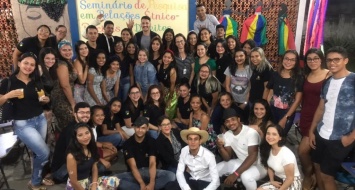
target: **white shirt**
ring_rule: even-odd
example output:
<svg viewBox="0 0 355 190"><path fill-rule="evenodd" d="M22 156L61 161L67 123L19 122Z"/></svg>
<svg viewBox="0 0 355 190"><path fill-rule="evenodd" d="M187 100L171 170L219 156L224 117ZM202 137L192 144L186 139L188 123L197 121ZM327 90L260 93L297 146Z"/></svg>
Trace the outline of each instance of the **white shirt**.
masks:
<svg viewBox="0 0 355 190"><path fill-rule="evenodd" d="M230 146L236 154L238 158L239 159L243 161L245 160L248 155L248 147L251 146L259 145L261 140L259 135L256 130L253 129L245 125L242 125L242 129L238 135L234 135L232 131L230 130L228 131L224 134L225 144L224 146L226 147ZM260 158L259 156L254 164L259 164L260 162Z"/></svg>
<svg viewBox="0 0 355 190"><path fill-rule="evenodd" d="M206 19L202 21L197 18L195 22L194 23L194 30L198 35L200 27L204 28L208 28L211 32L213 37L214 36L216 35L216 27L219 23L220 24L216 17L215 16L210 14L206 14Z"/></svg>
<svg viewBox="0 0 355 190"><path fill-rule="evenodd" d="M286 177L284 167L289 164L293 164L294 166L294 176L296 177L300 176L300 174L297 163L296 158L294 154L290 149L283 145L277 155L274 155L273 156L272 151L270 151L270 155L267 162L269 167L273 169L271 170L274 170L276 176L281 177L279 178L285 179Z"/></svg>
<svg viewBox="0 0 355 190"><path fill-rule="evenodd" d="M94 137L96 143L97 140L97 135L96 126L92 127L92 129Z"/></svg>
<svg viewBox="0 0 355 190"><path fill-rule="evenodd" d="M185 178L184 173L186 166L190 169L190 173L191 177L190 179L197 180L201 180L206 181L211 183L203 190L215 190L219 187L220 183L218 173L216 166L216 162L214 154L204 147L200 146L198 153L196 156L191 155L189 151L189 146L185 146L181 151L179 162L176 174L177 180L181 189L184 190L192 190L187 183Z"/></svg>
<svg viewBox="0 0 355 190"><path fill-rule="evenodd" d="M345 79L345 77L343 78L334 80L334 79L330 81L330 83L326 97L327 102L325 104L325 109L323 117L322 116L323 122L322 120L323 125L319 133L320 136L325 139L330 139L330 137L333 131L334 125L333 127L335 115L335 111L337 107L338 97L340 90L341 86Z"/></svg>

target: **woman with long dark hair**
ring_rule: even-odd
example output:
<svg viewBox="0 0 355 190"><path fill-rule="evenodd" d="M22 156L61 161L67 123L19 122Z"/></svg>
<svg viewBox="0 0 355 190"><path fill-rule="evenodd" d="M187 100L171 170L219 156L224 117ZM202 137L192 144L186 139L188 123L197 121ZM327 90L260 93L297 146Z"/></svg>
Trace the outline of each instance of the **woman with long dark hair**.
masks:
<svg viewBox="0 0 355 190"><path fill-rule="evenodd" d="M217 40L216 43L216 53L217 51L216 58L216 76L217 78L221 83L224 88L226 88L226 86L225 82L226 76L224 73L230 64L234 62L233 57L227 53L227 48L228 50L227 43L223 40Z"/></svg>
<svg viewBox="0 0 355 190"><path fill-rule="evenodd" d="M290 149L285 146L286 142L286 137L283 136L283 128L278 125L270 124L272 125L267 126L266 131L265 138L261 144L260 149L261 162L264 166L268 168L268 174L270 181L260 186L257 190L281 189L296 190L301 190L302 188L300 172L299 172L296 158L294 154ZM279 180L274 179L277 177Z"/></svg>
<svg viewBox="0 0 355 190"><path fill-rule="evenodd" d="M23 53L20 58L18 65L14 73L9 78L5 79L1 82L0 93L0 105L1 105L10 100L13 104L13 120L14 118L13 126L14 132L17 136L34 154L32 165L32 176L27 188L36 190L42 188L42 174L43 166L48 162L49 154L49 149L46 144L45 140L47 132L47 122L43 111L42 104L45 104L49 102L49 97L44 95L40 95L39 92L43 91L43 86L40 80L37 63L37 56L32 53Z"/></svg>
<svg viewBox="0 0 355 190"><path fill-rule="evenodd" d="M73 114L74 108L76 103L73 95L74 83L77 80L78 74L77 70L74 67L72 61L73 52L72 50L72 46L70 42L66 40L63 40L58 43L59 59L58 66L56 70L54 85L51 95L51 101L53 113L55 114L58 123L56 131L59 132L71 122L75 119Z"/></svg>
<svg viewBox="0 0 355 190"><path fill-rule="evenodd" d="M106 105L104 110L105 118L100 128L101 128L98 133L98 141L101 142L111 142L114 146L118 148L122 146L125 140L127 140L129 137L122 129L120 125L121 118L119 117L119 113L121 110L122 104L119 98L115 97L114 97Z"/></svg>
<svg viewBox="0 0 355 190"><path fill-rule="evenodd" d="M157 148L158 155L158 159L162 164L162 169L170 171L176 173L177 167L179 160L181 149L186 145L181 138L179 129L172 128L172 124L171 120L167 117L165 116L161 116L158 120L158 126L161 132L156 140Z"/></svg>
<svg viewBox="0 0 355 190"><path fill-rule="evenodd" d="M148 59L151 64L153 64L154 68L157 70L158 65L160 65L162 60L162 55L164 50L162 38L161 40L160 36L155 36L157 37L152 38L150 43L149 50L149 55Z"/></svg>
<svg viewBox="0 0 355 190"><path fill-rule="evenodd" d="M304 66L305 78L303 89L302 106L299 125L302 136L302 139L298 149L298 152L304 176L303 184L303 188L310 189L315 186L314 177L312 181L312 175L314 174L314 170L310 155L311 149L309 142L310 138L309 137L310 135L314 135L314 131L310 131L310 127L320 99L321 90L323 83L331 74L326 68L325 56L321 50L315 48L311 48L306 52L305 57L305 68Z"/></svg>
<svg viewBox="0 0 355 190"><path fill-rule="evenodd" d="M97 105L105 105L106 103L103 97L102 93L101 84L104 78L103 72L103 68L106 63L106 56L107 56L103 50L97 50L97 52L93 66L89 68L86 88L84 94L84 101L88 103L90 106Z"/></svg>
<svg viewBox="0 0 355 190"><path fill-rule="evenodd" d="M247 60L247 56L246 52L242 49L237 49L239 50L235 50L234 60L229 66L224 73L225 73L226 77L226 91L231 93L233 96L234 100L238 105L241 109L246 110L247 109L245 109L249 100L250 82L250 78L252 75L252 73L249 67ZM245 113L243 115L243 119L247 118L247 114L245 110Z"/></svg>
<svg viewBox="0 0 355 190"><path fill-rule="evenodd" d="M164 32L162 38L163 45L163 49L166 50L168 49L173 50L174 44L175 46L174 37L174 30L171 28L167 28Z"/></svg>
<svg viewBox="0 0 355 190"><path fill-rule="evenodd" d="M119 183L119 179L116 177L108 177L106 176L98 177L98 172L97 163L100 157L99 156L96 144L94 139L94 135L89 125L84 123L78 123L75 127L72 135L70 144L68 145L67 152L67 160L66 158L67 169L69 176L66 187L67 190L88 189L114 189L118 187Z"/></svg>
<svg viewBox="0 0 355 190"><path fill-rule="evenodd" d="M128 136L132 136L135 132L132 125L135 120L140 116L142 115L144 109L144 105L141 92L139 87L138 87L134 85L132 86L131 86L128 92L128 97L124 103L120 116L123 118L123 122L121 124L123 130L125 131Z"/></svg>
<svg viewBox="0 0 355 190"><path fill-rule="evenodd" d="M128 95L128 91L130 87L134 84L134 75L133 73L134 67L137 61L139 48L138 47L133 41L129 41L126 45L125 50L125 58L122 62L120 66L121 74L120 85L119 92L119 96L123 102L127 99Z"/></svg>
<svg viewBox="0 0 355 190"><path fill-rule="evenodd" d="M194 56L193 56L189 53L188 44L187 40L183 34L179 33L175 36L174 40L175 44L175 49L174 51L176 64L177 70L177 82L179 83L183 81L183 80L187 80L190 85L193 79Z"/></svg>
<svg viewBox="0 0 355 190"><path fill-rule="evenodd" d="M163 55L162 64L158 66L157 79L163 89L166 105L166 112L167 116L171 119L173 119L176 113L177 99L176 87L177 79L177 73L175 57L173 52L169 49L165 51Z"/></svg>
<svg viewBox="0 0 355 190"><path fill-rule="evenodd" d="M210 121L210 117L208 113L207 115L207 108L203 105L203 101L201 96L196 94L191 96L190 102L192 113L191 111L189 123L189 128L194 127L196 127L200 129L200 130L204 130L208 132L209 136L208 141L207 139L206 143L202 145L204 146L212 152L214 153L216 149L216 146L215 141L217 137L217 136L213 128L212 122L211 124Z"/></svg>
<svg viewBox="0 0 355 190"><path fill-rule="evenodd" d="M187 80L184 82L179 84L178 91L179 91L178 95L179 94L177 106L177 115L175 119L174 120L175 124L181 129L187 129L189 125L189 119L191 110L190 105L190 90L191 88Z"/></svg>
<svg viewBox="0 0 355 190"><path fill-rule="evenodd" d="M103 98L105 103L109 102L112 98L117 97L118 97L119 88L121 71L120 70L121 60L119 57L115 56L111 56L108 60L107 64L103 67L103 72L104 78L102 82L101 83L101 89Z"/></svg>
<svg viewBox="0 0 355 190"><path fill-rule="evenodd" d="M79 40L75 45L75 50L77 57L74 61L74 67L78 72L78 78L75 83L74 88L74 96L75 102L83 102L84 100L85 85L87 78L89 67L89 59L88 61L89 55L89 50L87 44L83 41Z"/></svg>
<svg viewBox="0 0 355 190"><path fill-rule="evenodd" d="M187 36L187 43L188 51L191 56L195 57L196 52L197 38L197 33L194 31L190 31Z"/></svg>
<svg viewBox="0 0 355 190"><path fill-rule="evenodd" d="M284 135L285 137L292 126L296 110L300 103L301 103L303 87L304 77L301 72L300 68L299 57L297 51L293 50L287 50L282 58L282 62L277 71L273 73L271 78L266 87L270 90L267 100L270 102L271 109L273 116L273 122L280 125L284 130Z"/></svg>
<svg viewBox="0 0 355 190"><path fill-rule="evenodd" d="M256 130L259 134L262 139L265 135L266 131L266 127L271 124L272 124L272 115L270 107L267 101L263 99L258 99L260 100L256 100L252 106L249 117L249 127L250 127Z"/></svg>
<svg viewBox="0 0 355 190"><path fill-rule="evenodd" d="M159 133L158 122L158 118L164 115L165 115L166 104L164 98L163 93L164 95L162 88L158 85L151 85L148 90L147 101L145 102L145 106L143 114L143 116L148 118L149 122L149 134L155 139L157 138Z"/></svg>
<svg viewBox="0 0 355 190"><path fill-rule="evenodd" d="M237 49L240 49L241 46L239 41L235 36L231 35L230 35L226 37L226 41L228 48L227 50L226 48L227 53L232 57L234 57L235 54Z"/></svg>

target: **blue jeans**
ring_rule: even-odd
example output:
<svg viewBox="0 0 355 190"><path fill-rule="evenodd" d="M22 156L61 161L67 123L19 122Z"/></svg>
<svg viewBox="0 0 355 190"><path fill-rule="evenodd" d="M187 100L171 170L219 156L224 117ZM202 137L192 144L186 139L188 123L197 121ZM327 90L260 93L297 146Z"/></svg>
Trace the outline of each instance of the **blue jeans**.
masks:
<svg viewBox="0 0 355 190"><path fill-rule="evenodd" d="M126 190L140 190L140 186L138 182L136 180L131 172L123 172L125 173L116 174L116 175L120 180L119 189ZM164 187L168 182L175 181L176 178L174 173L173 172L157 169L156 172L156 176L155 185L154 189L163 189ZM141 168L138 170L143 180L146 184L148 184L150 179L149 176L149 168L143 167L145 168Z"/></svg>
<svg viewBox="0 0 355 190"><path fill-rule="evenodd" d="M128 75L127 77L121 78L120 81L119 95L119 99L120 98L122 102L126 102L125 101L128 96L128 92L130 87L130 78Z"/></svg>
<svg viewBox="0 0 355 190"><path fill-rule="evenodd" d="M120 134L116 133L117 134L106 135L98 137L97 140L99 142L108 142L112 143L115 147L121 147L123 145L124 141L121 136Z"/></svg>
<svg viewBox="0 0 355 190"><path fill-rule="evenodd" d="M287 114L288 110L289 109L280 109L272 105L270 106L273 118L273 123L278 124L281 119ZM283 136L286 137L294 122L295 113L293 114L292 114L286 122L285 126L283 130Z"/></svg>
<svg viewBox="0 0 355 190"><path fill-rule="evenodd" d="M48 162L49 153L50 153L48 146L46 144L45 140L47 132L47 122L43 112L41 115L25 120L14 120L14 132L23 143L34 153L33 166L33 170L31 179L31 183L36 186L41 184L42 178L42 169L44 165Z"/></svg>
<svg viewBox="0 0 355 190"><path fill-rule="evenodd" d="M152 138L157 139L159 135L159 132L155 130L149 130L148 133Z"/></svg>

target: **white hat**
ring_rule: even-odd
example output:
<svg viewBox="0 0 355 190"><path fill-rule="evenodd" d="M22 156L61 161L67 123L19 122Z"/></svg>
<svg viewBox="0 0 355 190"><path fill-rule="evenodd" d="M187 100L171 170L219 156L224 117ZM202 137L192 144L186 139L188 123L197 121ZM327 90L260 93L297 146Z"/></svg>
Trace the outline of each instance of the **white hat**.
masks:
<svg viewBox="0 0 355 190"><path fill-rule="evenodd" d="M209 136L208 132L204 130L200 130L199 128L195 127L191 127L191 128L183 130L180 133L180 135L182 139L185 143L188 143L187 140L188 135L194 134L195 135L199 135L201 138L201 143L205 143L208 140Z"/></svg>

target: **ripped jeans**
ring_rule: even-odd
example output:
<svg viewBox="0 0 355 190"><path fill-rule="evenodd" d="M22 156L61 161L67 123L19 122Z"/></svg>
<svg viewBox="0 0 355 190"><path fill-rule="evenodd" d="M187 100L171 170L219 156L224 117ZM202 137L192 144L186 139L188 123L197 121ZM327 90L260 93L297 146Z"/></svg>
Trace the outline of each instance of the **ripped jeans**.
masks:
<svg viewBox="0 0 355 190"><path fill-rule="evenodd" d="M33 161L33 168L31 180L31 183L36 186L41 184L42 180L42 171L43 167L48 161L50 151L45 141L46 136L47 132L47 122L45 117L43 113L38 116L25 120L14 120L14 132L23 143L32 151L34 156Z"/></svg>

